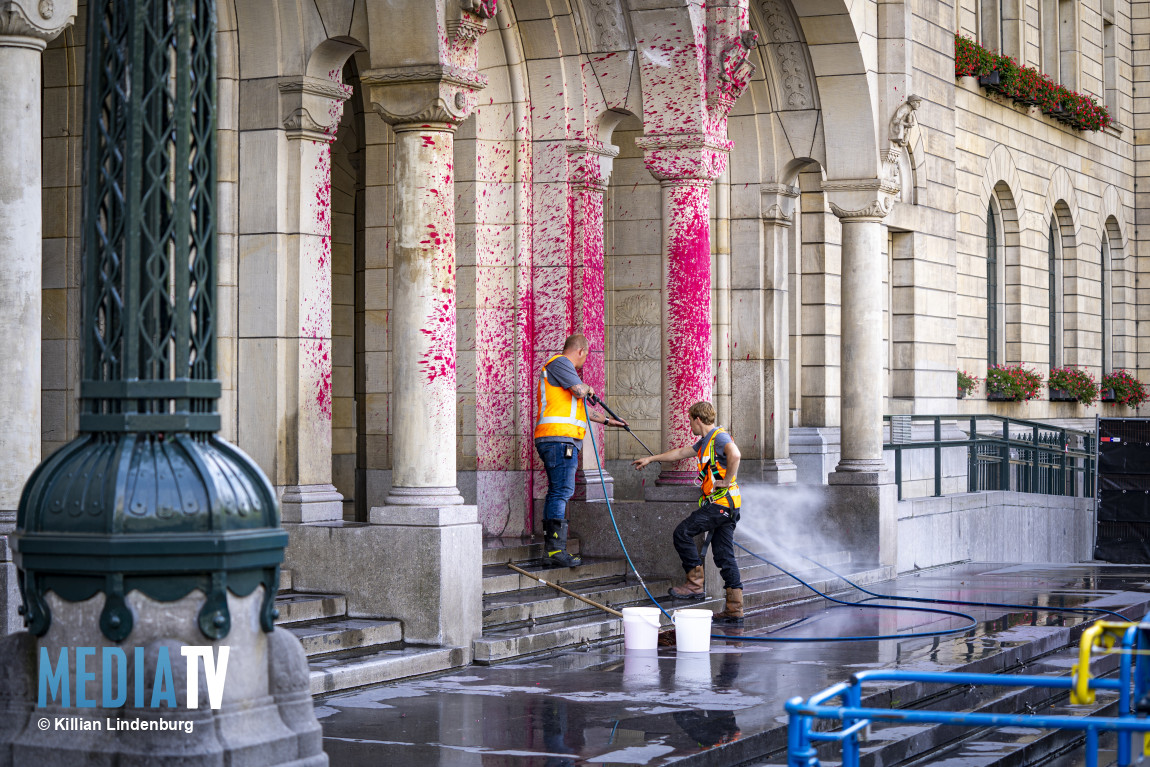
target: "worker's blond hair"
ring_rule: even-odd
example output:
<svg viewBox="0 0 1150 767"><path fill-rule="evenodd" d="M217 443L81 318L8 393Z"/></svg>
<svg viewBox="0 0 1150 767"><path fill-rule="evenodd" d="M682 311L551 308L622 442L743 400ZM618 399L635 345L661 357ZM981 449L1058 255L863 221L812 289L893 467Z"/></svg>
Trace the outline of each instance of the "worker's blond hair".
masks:
<svg viewBox="0 0 1150 767"><path fill-rule="evenodd" d="M689 413L691 419L697 418L704 424L709 426L714 424L716 420L716 412L712 404L706 401L700 401L691 406Z"/></svg>

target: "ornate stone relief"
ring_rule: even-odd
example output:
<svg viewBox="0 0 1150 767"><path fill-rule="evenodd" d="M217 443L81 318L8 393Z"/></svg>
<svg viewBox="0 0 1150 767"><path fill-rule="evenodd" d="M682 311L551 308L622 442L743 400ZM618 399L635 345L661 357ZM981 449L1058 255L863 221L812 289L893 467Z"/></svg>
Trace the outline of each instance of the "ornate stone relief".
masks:
<svg viewBox="0 0 1150 767"><path fill-rule="evenodd" d="M631 326L646 325L658 325L660 321L658 306L655 300L649 296L641 293L635 293L622 300L617 307L615 311L618 324ZM655 358L659 356L656 351Z"/></svg>
<svg viewBox="0 0 1150 767"><path fill-rule="evenodd" d="M909 133L917 124L916 111L923 100L918 95L912 95L897 108L888 125L888 138L889 146L884 155L884 177L891 186L905 188L911 179L903 179L900 166L910 167L909 156ZM904 195L902 199L909 201L908 196Z"/></svg>
<svg viewBox="0 0 1150 767"><path fill-rule="evenodd" d="M614 348L616 358L620 360L636 361L647 360L658 360L660 356L659 339L656 325L626 325L614 327L613 331L615 338Z"/></svg>
<svg viewBox="0 0 1150 767"><path fill-rule="evenodd" d="M570 157L568 180L574 187L590 189L604 193L607 187L613 158L618 157L619 147L595 140L571 142L567 147L567 152Z"/></svg>
<svg viewBox="0 0 1150 767"><path fill-rule="evenodd" d="M740 37L728 44L720 55L718 90L721 98L728 100L732 105L745 91L757 67L748 60L750 52L758 42L758 34L751 29L742 30Z"/></svg>
<svg viewBox="0 0 1150 767"><path fill-rule="evenodd" d="M615 365L615 394L627 396L657 396L660 392L660 380L657 360L643 363L623 363Z"/></svg>
<svg viewBox="0 0 1150 767"><path fill-rule="evenodd" d="M586 8L586 16L590 22L588 33L592 38L593 49L597 51L615 51L624 50L629 47L625 21L619 0L584 0Z"/></svg>
<svg viewBox="0 0 1150 767"><path fill-rule="evenodd" d="M370 101L374 110L386 121L393 125L418 122L458 124L468 115L475 102L474 92L487 86L487 78L478 72L444 64L429 66L419 66L369 70L362 73L360 82L371 91ZM396 91L398 98L383 98L384 93L391 88L402 88L402 93Z"/></svg>
<svg viewBox="0 0 1150 767"><path fill-rule="evenodd" d="M790 12L780 0L762 0L760 6L767 29L767 40L763 41L771 53L778 83L781 88L779 109L808 109L814 107L812 79L801 40Z"/></svg>
<svg viewBox="0 0 1150 767"><path fill-rule="evenodd" d="M888 178L878 179L834 180L823 181L822 189L829 194L837 193L840 200L844 205L850 201L860 207L845 207L833 201L829 202L832 211L836 217L846 220L880 221L892 210L900 190L899 186Z"/></svg>
<svg viewBox="0 0 1150 767"><path fill-rule="evenodd" d="M281 107L285 115L282 122L287 132L288 138L321 141L331 141L334 137L342 116L343 102L352 94L352 86L326 79L307 76L281 78L277 86L281 94Z"/></svg>
<svg viewBox="0 0 1150 767"><path fill-rule="evenodd" d="M52 0L0 0L0 36L25 37L45 43L55 38L67 27L73 23L76 15L76 0L64 0L58 4Z"/></svg>
<svg viewBox="0 0 1150 767"><path fill-rule="evenodd" d="M800 192L798 187L782 184L765 184L761 186L762 214L763 221L780 226L790 226L793 222L794 203Z"/></svg>
<svg viewBox="0 0 1150 767"><path fill-rule="evenodd" d="M497 4L498 0L461 0L462 9L476 15L484 19L494 18L497 12Z"/></svg>

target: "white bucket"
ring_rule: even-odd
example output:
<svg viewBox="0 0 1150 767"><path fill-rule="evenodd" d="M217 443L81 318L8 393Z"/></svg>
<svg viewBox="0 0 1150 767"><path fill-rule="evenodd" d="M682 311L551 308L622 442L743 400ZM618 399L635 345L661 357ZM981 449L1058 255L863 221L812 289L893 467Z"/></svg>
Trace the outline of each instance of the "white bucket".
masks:
<svg viewBox="0 0 1150 767"><path fill-rule="evenodd" d="M624 639L625 650L648 650L657 649L660 609L653 607L626 607L622 609L623 617Z"/></svg>
<svg viewBox="0 0 1150 767"><path fill-rule="evenodd" d="M681 652L709 652L710 640L712 625L712 611L704 609L678 609L673 614L672 618L675 628L677 650Z"/></svg>

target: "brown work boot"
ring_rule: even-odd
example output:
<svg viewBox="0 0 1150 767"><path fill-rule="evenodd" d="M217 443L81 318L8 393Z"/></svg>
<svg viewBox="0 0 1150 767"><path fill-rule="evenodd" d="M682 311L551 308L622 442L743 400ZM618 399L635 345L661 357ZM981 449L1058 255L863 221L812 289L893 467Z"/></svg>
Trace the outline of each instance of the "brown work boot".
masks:
<svg viewBox="0 0 1150 767"><path fill-rule="evenodd" d="M704 600L706 597L704 589L704 567L700 565L693 568L686 573L686 582L684 585L670 588L668 592L670 596L676 599L693 600Z"/></svg>
<svg viewBox="0 0 1150 767"><path fill-rule="evenodd" d="M739 588L734 589L726 588L726 601L724 610L713 615L713 621L717 623L740 625L744 622L743 599L743 590Z"/></svg>

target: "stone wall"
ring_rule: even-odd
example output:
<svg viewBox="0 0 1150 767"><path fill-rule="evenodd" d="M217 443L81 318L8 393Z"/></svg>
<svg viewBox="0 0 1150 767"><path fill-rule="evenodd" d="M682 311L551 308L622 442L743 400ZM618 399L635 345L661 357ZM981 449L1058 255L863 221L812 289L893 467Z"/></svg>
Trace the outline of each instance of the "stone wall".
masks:
<svg viewBox="0 0 1150 767"><path fill-rule="evenodd" d="M902 501L898 503L898 571L902 572L964 560L995 562L1082 562L1092 558L1096 523L1093 499L998 491Z"/></svg>

